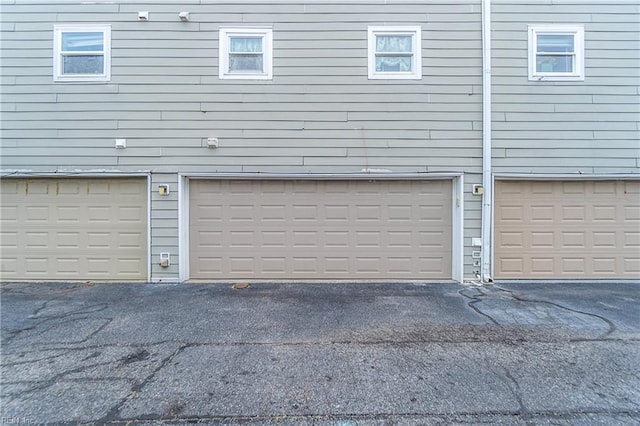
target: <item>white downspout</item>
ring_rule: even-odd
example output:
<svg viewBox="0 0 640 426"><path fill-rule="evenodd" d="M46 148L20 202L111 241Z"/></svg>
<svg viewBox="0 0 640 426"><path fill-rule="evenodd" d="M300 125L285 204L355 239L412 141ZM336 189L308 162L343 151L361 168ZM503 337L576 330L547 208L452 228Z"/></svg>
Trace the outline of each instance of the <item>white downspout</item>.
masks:
<svg viewBox="0 0 640 426"><path fill-rule="evenodd" d="M482 184L484 191L482 198L481 253L481 282L486 283L492 282L491 272L492 242L492 198L492 151L491 126L492 122L491 75L491 0L482 0L482 46L483 68L483 137L483 179Z"/></svg>

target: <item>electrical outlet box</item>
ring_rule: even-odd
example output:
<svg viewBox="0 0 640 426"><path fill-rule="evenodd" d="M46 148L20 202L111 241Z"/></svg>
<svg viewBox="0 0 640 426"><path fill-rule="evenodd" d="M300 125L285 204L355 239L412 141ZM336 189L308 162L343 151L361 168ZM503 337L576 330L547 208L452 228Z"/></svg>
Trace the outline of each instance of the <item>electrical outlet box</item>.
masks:
<svg viewBox="0 0 640 426"><path fill-rule="evenodd" d="M160 254L160 266L165 268L170 266L170 254L167 252L163 252L161 253Z"/></svg>
<svg viewBox="0 0 640 426"><path fill-rule="evenodd" d="M483 195L484 193L484 188L482 185L478 184L474 184L472 188L472 193L475 195Z"/></svg>
<svg viewBox="0 0 640 426"><path fill-rule="evenodd" d="M476 259L480 259L481 257L481 251L473 251L472 254L472 258Z"/></svg>
<svg viewBox="0 0 640 426"><path fill-rule="evenodd" d="M149 19L149 12L147 11L140 11L137 16L139 21L148 21Z"/></svg>
<svg viewBox="0 0 640 426"><path fill-rule="evenodd" d="M471 241L471 245L474 247L480 247L482 246L482 242L481 238L476 237L472 237Z"/></svg>

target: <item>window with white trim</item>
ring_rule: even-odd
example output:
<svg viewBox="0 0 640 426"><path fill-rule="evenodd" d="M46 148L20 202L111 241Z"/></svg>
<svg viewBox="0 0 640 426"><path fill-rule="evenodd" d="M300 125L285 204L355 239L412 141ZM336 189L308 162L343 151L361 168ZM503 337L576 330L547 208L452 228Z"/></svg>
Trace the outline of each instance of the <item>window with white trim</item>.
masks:
<svg viewBox="0 0 640 426"><path fill-rule="evenodd" d="M55 25L53 37L54 46L53 69L53 80L59 82L104 82L110 80L110 72L111 60L110 56L111 40L111 25L84 25Z"/></svg>
<svg viewBox="0 0 640 426"><path fill-rule="evenodd" d="M395 27L385 26L369 26L368 31L368 79L414 79L418 80L422 78L421 26L399 26Z"/></svg>
<svg viewBox="0 0 640 426"><path fill-rule="evenodd" d="M219 34L219 79L272 79L272 29L268 28L221 28Z"/></svg>
<svg viewBox="0 0 640 426"><path fill-rule="evenodd" d="M529 26L529 80L542 81L581 81L585 79L584 62L584 28L580 26Z"/></svg>

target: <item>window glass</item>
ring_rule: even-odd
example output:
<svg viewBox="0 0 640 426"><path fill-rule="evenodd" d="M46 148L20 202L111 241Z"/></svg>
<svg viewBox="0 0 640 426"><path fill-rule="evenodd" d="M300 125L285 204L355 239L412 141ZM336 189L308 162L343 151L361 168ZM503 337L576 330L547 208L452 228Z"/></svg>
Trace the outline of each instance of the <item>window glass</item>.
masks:
<svg viewBox="0 0 640 426"><path fill-rule="evenodd" d="M102 51L104 45L102 32L62 32L62 51L67 52L71 52Z"/></svg>
<svg viewBox="0 0 640 426"><path fill-rule="evenodd" d="M262 53L263 37L230 37L229 68L229 72L248 72L252 71L263 72L263 57Z"/></svg>
<svg viewBox="0 0 640 426"><path fill-rule="evenodd" d="M537 52L561 52L570 53L574 52L574 34L539 34L537 37Z"/></svg>
<svg viewBox="0 0 640 426"><path fill-rule="evenodd" d="M410 35L376 35L376 49L377 53L395 52L412 53L413 43L413 37Z"/></svg>
<svg viewBox="0 0 640 426"><path fill-rule="evenodd" d="M63 62L62 72L64 75L73 74L102 74L104 69L104 57L101 55L83 55L81 56L63 56L62 60Z"/></svg>
<svg viewBox="0 0 640 426"><path fill-rule="evenodd" d="M263 59L262 55L253 55L231 54L229 58L229 71L232 72L246 72L253 71L262 72L263 68Z"/></svg>
<svg viewBox="0 0 640 426"><path fill-rule="evenodd" d="M542 72L546 73L550 72L563 73L569 73L573 71L574 67L573 60L573 56L559 55L552 56L542 55L537 55L536 62L536 69L538 72Z"/></svg>
<svg viewBox="0 0 640 426"><path fill-rule="evenodd" d="M262 53L262 37L230 37L230 49L229 49L231 53Z"/></svg>
<svg viewBox="0 0 640 426"><path fill-rule="evenodd" d="M411 72L412 68L412 62L411 57L403 56L377 56L376 59L376 72Z"/></svg>

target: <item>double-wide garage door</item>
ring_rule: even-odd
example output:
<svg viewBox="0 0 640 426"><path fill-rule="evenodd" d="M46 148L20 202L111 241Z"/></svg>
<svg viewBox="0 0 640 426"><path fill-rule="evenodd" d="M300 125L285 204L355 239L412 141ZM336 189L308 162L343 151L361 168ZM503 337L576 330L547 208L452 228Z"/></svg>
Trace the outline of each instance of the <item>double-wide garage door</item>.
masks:
<svg viewBox="0 0 640 426"><path fill-rule="evenodd" d="M147 280L147 186L145 178L63 178L59 179L39 178L30 179L6 178L1 181L1 206L0 219L1 241L1 278L7 280Z"/></svg>
<svg viewBox="0 0 640 426"><path fill-rule="evenodd" d="M450 180L379 181L265 180L191 180L189 186L189 210L190 232L189 237L190 279L445 279L451 278L452 226L452 184Z"/></svg>
<svg viewBox="0 0 640 426"><path fill-rule="evenodd" d="M640 278L640 181L497 181L495 187L495 277L499 279L525 279L529 278L552 279L595 279Z"/></svg>

